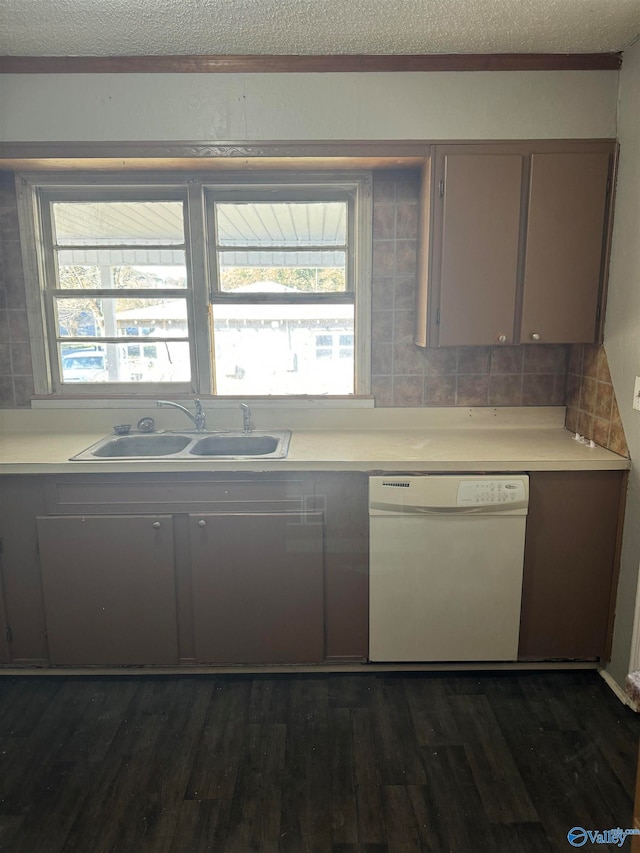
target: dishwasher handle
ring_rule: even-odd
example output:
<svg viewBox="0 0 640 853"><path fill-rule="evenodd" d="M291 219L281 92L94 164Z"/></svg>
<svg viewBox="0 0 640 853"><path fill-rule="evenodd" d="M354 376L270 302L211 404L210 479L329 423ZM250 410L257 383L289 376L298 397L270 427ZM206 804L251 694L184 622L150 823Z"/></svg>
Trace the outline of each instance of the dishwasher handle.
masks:
<svg viewBox="0 0 640 853"><path fill-rule="evenodd" d="M465 506L443 506L401 505L389 503L374 502L370 504L370 515L429 515L440 516L447 515L451 516L477 514L523 514L527 513L528 501L519 501Z"/></svg>

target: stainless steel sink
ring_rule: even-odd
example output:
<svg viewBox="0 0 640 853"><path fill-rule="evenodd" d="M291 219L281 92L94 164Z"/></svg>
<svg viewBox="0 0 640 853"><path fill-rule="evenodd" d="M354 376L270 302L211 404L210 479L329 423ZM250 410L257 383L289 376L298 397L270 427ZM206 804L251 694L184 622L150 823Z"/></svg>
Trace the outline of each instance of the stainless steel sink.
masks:
<svg viewBox="0 0 640 853"><path fill-rule="evenodd" d="M291 436L291 430L275 430L270 432L254 431L249 433L217 431L213 432L177 432L135 433L124 436L110 435L72 457L71 461L178 459L182 460L201 461L205 458L243 459L264 458L275 459L287 457Z"/></svg>
<svg viewBox="0 0 640 853"><path fill-rule="evenodd" d="M113 458L148 457L172 455L181 451L189 445L192 440L188 435L164 434L140 434L115 437L111 437L102 441L91 450L93 456L101 458Z"/></svg>
<svg viewBox="0 0 640 853"><path fill-rule="evenodd" d="M200 439L189 449L189 453L198 456L222 456L269 455L275 453L280 440L274 435L239 434L241 435L212 435Z"/></svg>

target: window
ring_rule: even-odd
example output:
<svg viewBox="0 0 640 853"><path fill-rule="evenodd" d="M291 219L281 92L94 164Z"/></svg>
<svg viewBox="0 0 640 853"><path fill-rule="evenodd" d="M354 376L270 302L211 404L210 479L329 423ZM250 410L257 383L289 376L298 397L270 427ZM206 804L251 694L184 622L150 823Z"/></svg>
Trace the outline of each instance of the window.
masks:
<svg viewBox="0 0 640 853"><path fill-rule="evenodd" d="M23 177L21 223L27 243L41 247L31 263L32 304L41 303L41 316L31 316L34 356L37 393L96 396L187 392L224 395L351 395L369 391L369 338L371 211L369 175L252 175L250 185L231 175L213 182L208 176L168 177L149 185L147 176L117 186L106 178L88 182L79 176L65 177L65 186L50 176Z"/></svg>
<svg viewBox="0 0 640 853"><path fill-rule="evenodd" d="M212 311L215 348L214 366L215 386L219 394L342 394L355 393L355 364L353 345L341 361L319 361L317 337L344 337L353 340L355 321L354 207L349 194L339 190L294 187L265 190L254 187L241 190L214 189L207 192L211 267L213 273Z"/></svg>
<svg viewBox="0 0 640 853"><path fill-rule="evenodd" d="M322 335L316 335L316 358L328 358L353 359L354 355L353 343L354 339L353 334L324 334Z"/></svg>
<svg viewBox="0 0 640 853"><path fill-rule="evenodd" d="M59 391L96 384L122 389L130 384L152 386L170 383L181 390L191 389L193 324L190 320L191 285L187 269L184 192L151 193L105 190L98 193L88 190L42 191L39 199L44 242L44 278L42 290L52 388ZM154 343L143 358L141 347L151 339Z"/></svg>

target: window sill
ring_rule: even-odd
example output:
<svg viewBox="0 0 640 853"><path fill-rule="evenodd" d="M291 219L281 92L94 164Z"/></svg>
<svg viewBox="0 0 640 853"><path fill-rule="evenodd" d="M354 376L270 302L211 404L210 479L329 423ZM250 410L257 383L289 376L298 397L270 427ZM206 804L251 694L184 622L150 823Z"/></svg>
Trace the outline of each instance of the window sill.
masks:
<svg viewBox="0 0 640 853"><path fill-rule="evenodd" d="M206 397L200 396L205 411L237 409L241 402L249 403L253 410L281 408L282 409L327 409L363 409L374 408L375 400L372 395L300 397L288 396ZM177 402L190 402L198 395L172 394L166 391L165 395L142 395L134 397L105 398L93 397L65 397L59 396L33 397L31 401L31 409L46 410L130 409L137 410L161 397L166 397Z"/></svg>

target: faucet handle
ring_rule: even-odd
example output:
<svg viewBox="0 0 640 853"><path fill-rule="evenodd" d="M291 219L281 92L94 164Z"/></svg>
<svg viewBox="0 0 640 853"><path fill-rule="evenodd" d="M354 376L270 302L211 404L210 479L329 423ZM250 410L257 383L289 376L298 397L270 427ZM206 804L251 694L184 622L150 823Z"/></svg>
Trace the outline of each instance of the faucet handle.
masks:
<svg viewBox="0 0 640 853"><path fill-rule="evenodd" d="M204 431L206 428L206 416L203 410L201 402L199 398L194 399L195 411L195 419L196 427L197 431Z"/></svg>
<svg viewBox="0 0 640 853"><path fill-rule="evenodd" d="M244 403L240 403L240 407L242 411L243 417L243 431L245 434L251 432L253 426L251 420L251 410L248 404Z"/></svg>

